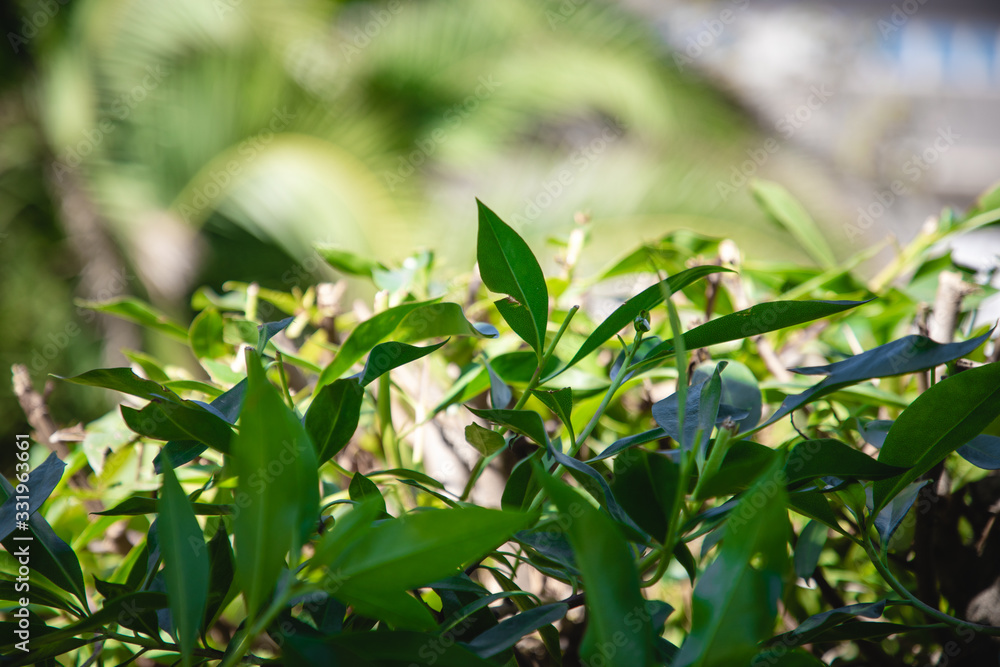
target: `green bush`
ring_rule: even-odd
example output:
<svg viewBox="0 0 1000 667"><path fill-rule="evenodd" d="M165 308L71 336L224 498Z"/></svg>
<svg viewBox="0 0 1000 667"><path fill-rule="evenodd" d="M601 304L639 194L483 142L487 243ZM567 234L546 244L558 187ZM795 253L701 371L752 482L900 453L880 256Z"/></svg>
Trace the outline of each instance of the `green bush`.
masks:
<svg viewBox="0 0 1000 667"><path fill-rule="evenodd" d="M550 664L711 666L848 664L860 656L871 664L928 664L942 655L987 656L1000 629L983 597L996 578L998 540L976 494L1000 463L1000 366L983 349L993 329L973 323L987 286L964 298L936 298L938 279L976 278L938 251L943 238L1000 220L993 192L962 219L947 212L870 281L856 269L878 246L839 264L804 209L776 184L756 183L754 194L779 231L797 239L817 268L744 262L732 242L680 231L643 245L591 277L574 275L589 232L582 224L561 247L559 276L546 276L526 242L486 206L479 204L478 274L445 286L436 282L429 252L391 268L327 246L317 250L336 270L379 286L373 314L341 309L332 284L280 292L231 282L223 295L202 289L193 300L198 317L186 328L136 300L89 304L188 344L200 375L133 353L134 367L93 370L64 380L126 394L121 408L90 424L65 461L21 437L16 480L3 482L1 530L4 665L42 664L64 654L73 664L145 660L187 664L482 665ZM463 426L466 443L452 443L456 461L473 452L468 479L434 473L430 437L446 448L453 425ZM964 502L966 521L932 527L966 569L959 576L938 567L942 546L925 545L929 519ZM962 324L958 342L908 333L928 321L921 304L934 303L933 318ZM595 297L607 285L630 297L604 308ZM492 496L482 488L488 471L503 484Z"/></svg>

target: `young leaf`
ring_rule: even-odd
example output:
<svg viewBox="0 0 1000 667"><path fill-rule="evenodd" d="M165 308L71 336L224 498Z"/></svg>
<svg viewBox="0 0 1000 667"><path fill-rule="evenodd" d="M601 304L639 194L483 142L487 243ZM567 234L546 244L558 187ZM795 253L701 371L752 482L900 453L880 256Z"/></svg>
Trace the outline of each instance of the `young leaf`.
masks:
<svg viewBox="0 0 1000 667"><path fill-rule="evenodd" d="M653 634L649 617L639 587L639 579L631 552L622 534L612 521L564 483L536 465L536 474L559 510L561 525L565 525L584 584L588 622L580 652L581 657L589 663L599 657L603 660L600 648L614 645L617 649L615 664L643 667L653 665Z"/></svg>
<svg viewBox="0 0 1000 667"><path fill-rule="evenodd" d="M762 412L762 394L757 380L752 371L744 364L737 361L728 360L724 362L716 361L707 361L696 368L691 377L691 384L696 385L711 377L717 367L722 363L727 363L721 375L722 388L721 397L721 403L742 410L746 410L748 414L744 419L736 420L739 428L737 432L746 431L753 428L759 423Z"/></svg>
<svg viewBox="0 0 1000 667"><path fill-rule="evenodd" d="M215 359L229 354L231 347L224 342L223 337L224 322L222 317L213 306L205 309L195 317L190 326L188 332L189 343L194 354L200 359L205 357Z"/></svg>
<svg viewBox="0 0 1000 667"><path fill-rule="evenodd" d="M557 390L534 390L532 394L548 407L555 414L568 430L570 437L570 441L575 441L571 417L573 402L572 388L567 387Z"/></svg>
<svg viewBox="0 0 1000 667"><path fill-rule="evenodd" d="M794 567L796 576L808 580L813 576L828 535L828 526L818 521L812 520L803 529L795 546L794 557Z"/></svg>
<svg viewBox="0 0 1000 667"><path fill-rule="evenodd" d="M241 415L239 433L234 440L233 455L234 468L239 477L235 498L242 509L234 518L237 570L251 617L257 612L276 584L289 550L296 554L316 525L319 501L316 457L314 447L298 417L287 407L276 389L268 380L255 351L247 349L246 356L248 375L248 388Z"/></svg>
<svg viewBox="0 0 1000 667"><path fill-rule="evenodd" d="M318 244L314 246L318 254L331 266L338 271L345 274L368 278L372 277L373 271L385 269L384 265L349 251L340 249L334 246Z"/></svg>
<svg viewBox="0 0 1000 667"><path fill-rule="evenodd" d="M397 342L388 342L377 345L373 348L359 379L361 386L366 386L385 373L393 369L421 358L439 349L449 341L445 340L439 343L423 347L419 347Z"/></svg>
<svg viewBox="0 0 1000 667"><path fill-rule="evenodd" d="M543 272L529 247L519 235L481 202L477 200L479 215L477 258L482 279L487 288L494 292L508 295L511 300L499 300L496 304L501 314L519 336L533 349L540 359L543 352L548 314L548 294Z"/></svg>
<svg viewBox="0 0 1000 667"><path fill-rule="evenodd" d="M879 462L909 468L907 472L891 479L875 482L873 494L873 513L877 514L896 494L947 456L979 434L1000 414L1000 362L967 370L940 381L915 399L911 405L900 414L891 427L879 454Z"/></svg>
<svg viewBox="0 0 1000 667"><path fill-rule="evenodd" d="M467 442L471 445L483 456L488 456L503 448L505 444L504 438L498 432L488 429L482 427L474 423L465 427L465 437Z"/></svg>
<svg viewBox="0 0 1000 667"><path fill-rule="evenodd" d="M887 548L895 531L915 502L921 489L928 484L930 480L915 482L905 487L892 498L878 514L875 519L874 524L879 533L881 543Z"/></svg>
<svg viewBox="0 0 1000 667"><path fill-rule="evenodd" d="M203 535L189 501L171 468L165 466L159 517L159 527L166 585L177 637L185 666L192 664L192 655L204 615L210 582L209 575L209 559Z"/></svg>
<svg viewBox="0 0 1000 667"><path fill-rule="evenodd" d="M507 409L512 401L512 393L511 389L494 371L488 359L484 356L483 361L489 376L491 407L494 409Z"/></svg>
<svg viewBox="0 0 1000 667"><path fill-rule="evenodd" d="M377 504L382 513L386 513L386 508L384 499L377 485L360 473L355 472L349 485L349 495L352 500L358 503L371 500Z"/></svg>
<svg viewBox="0 0 1000 667"><path fill-rule="evenodd" d="M467 408L474 414L484 419L501 425L534 441L542 446L546 446L549 441L542 419L538 413L528 410L511 410L483 409Z"/></svg>
<svg viewBox="0 0 1000 667"><path fill-rule="evenodd" d="M777 223L793 236L812 259L825 269L835 268L837 264L835 255L824 237L820 228L812 219L801 205L784 187L772 182L760 180L754 180L751 185L753 195L763 210Z"/></svg>
<svg viewBox="0 0 1000 667"><path fill-rule="evenodd" d="M748 411L727 405L709 402L703 409L702 402L703 389L709 385L710 378L688 388L685 404L684 417L684 433L682 438L679 431L678 416L678 397L676 393L652 405L653 418L666 434L682 445L685 450L696 449L706 445L711 436L711 432L708 428L709 424L715 427L728 418L737 421L744 419L748 416ZM700 425L703 429L699 444L693 441Z"/></svg>
<svg viewBox="0 0 1000 667"><path fill-rule="evenodd" d="M305 415L305 428L316 448L318 464L324 463L341 451L348 443L357 429L365 391L355 379L339 379L321 388L314 398Z"/></svg>
<svg viewBox="0 0 1000 667"><path fill-rule="evenodd" d="M76 300L76 306L110 314L125 320L133 322L145 327L165 334L170 337L185 343L188 341L188 332L185 328L174 322L163 312L134 297L126 296L103 301L94 301Z"/></svg>

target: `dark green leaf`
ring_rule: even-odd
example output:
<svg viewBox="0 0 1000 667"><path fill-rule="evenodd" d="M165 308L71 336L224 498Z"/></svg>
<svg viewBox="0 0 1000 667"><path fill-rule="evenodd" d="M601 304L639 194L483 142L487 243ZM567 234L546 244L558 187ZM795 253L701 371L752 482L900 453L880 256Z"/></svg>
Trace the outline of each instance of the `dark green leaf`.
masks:
<svg viewBox="0 0 1000 667"><path fill-rule="evenodd" d="M631 325L636 317L643 311L651 310L664 301L665 295L671 295L705 276L715 273L732 271L719 266L703 265L679 272L629 298L598 326L588 337L572 359L557 371L544 378L543 382L547 382L588 356L624 328Z"/></svg>
<svg viewBox="0 0 1000 667"><path fill-rule="evenodd" d="M488 456L505 447L505 440L498 432L488 429L482 427L474 423L465 427L465 437L467 442L471 445L483 456Z"/></svg>
<svg viewBox="0 0 1000 667"><path fill-rule="evenodd" d="M159 503L156 499L139 496L132 496L121 502L112 508L92 514L107 516L134 516L159 513ZM227 515L233 513L233 505L198 503L191 503L195 515Z"/></svg>
<svg viewBox="0 0 1000 667"><path fill-rule="evenodd" d="M827 539L828 527L820 521L812 520L805 527L800 534L794 550L794 567L796 576L808 580L812 577Z"/></svg>
<svg viewBox="0 0 1000 667"><path fill-rule="evenodd" d="M493 409L504 409L508 408L512 400L512 392L510 388L494 371L488 360L484 357L483 362L487 370L489 377L491 405Z"/></svg>
<svg viewBox="0 0 1000 667"><path fill-rule="evenodd" d="M445 340L439 343L423 347L419 347L397 342L388 342L377 345L373 348L359 379L361 386L366 386L385 373L393 369L421 358L439 349L449 341Z"/></svg>
<svg viewBox="0 0 1000 667"><path fill-rule="evenodd" d="M195 440L174 440L166 443L160 451L154 458L154 471L158 474L162 474L164 458L174 469L193 460L202 454L207 448L207 446Z"/></svg>
<svg viewBox="0 0 1000 667"><path fill-rule="evenodd" d="M710 386L711 379L689 386L685 402L683 440L680 436L678 420L678 397L676 393L652 405L652 413L655 421L667 434L687 450L697 445L701 447L706 446L711 435L708 425L716 426L724 422L727 418L737 422L748 417L747 410L727 405L718 404L718 393L708 394L717 400L708 402L703 408L702 401L703 390ZM699 442L695 444L695 437L699 428L703 429Z"/></svg>
<svg viewBox="0 0 1000 667"><path fill-rule="evenodd" d="M560 420L565 425L569 432L571 441L575 440L571 418L573 403L573 397L572 390L568 387L557 390L534 390L532 394L545 404Z"/></svg>
<svg viewBox="0 0 1000 667"><path fill-rule="evenodd" d="M563 618L568 610L568 605L561 603L553 603L528 610L507 619L483 633L467 644L467 647L481 658L488 658L498 654L507 649L512 647L525 636L543 627Z"/></svg>
<svg viewBox="0 0 1000 667"><path fill-rule="evenodd" d="M620 452L633 447L651 442L667 437L667 433L659 427L634 435L623 438L610 445L598 455L588 460L587 463L591 463L609 458Z"/></svg>
<svg viewBox="0 0 1000 667"><path fill-rule="evenodd" d="M38 581L26 582L30 589L30 600L32 605L38 605L66 611L77 616L83 615L79 607L58 593L42 586ZM25 582L17 582L14 574L8 575L0 575L0 600L17 602L25 596Z"/></svg>
<svg viewBox="0 0 1000 667"><path fill-rule="evenodd" d="M289 326L295 317L288 317L282 320L274 322L268 322L258 326L258 338L256 346L256 350L258 354L263 354L268 342L277 334Z"/></svg>
<svg viewBox="0 0 1000 667"><path fill-rule="evenodd" d="M129 594L110 600L105 600L102 608L89 616L45 635L45 643L58 641L74 637L97 630L112 623L119 623L123 624L122 619L131 620L146 612L165 608L169 605L166 594L155 592L138 592Z"/></svg>
<svg viewBox="0 0 1000 667"><path fill-rule="evenodd" d="M180 402L180 398L175 393L155 382L138 377L130 368L110 368L92 370L73 377L54 376L60 379L77 384L105 388L140 397L151 401L155 399L163 398L175 402Z"/></svg>
<svg viewBox="0 0 1000 667"><path fill-rule="evenodd" d="M722 316L684 333L683 337L685 348L690 350L754 336L830 316L862 305L868 301L775 301L756 305L748 309ZM651 351L643 361L633 365L634 372L641 372L657 365L664 359L673 354L673 341L668 339Z"/></svg>
<svg viewBox="0 0 1000 667"><path fill-rule="evenodd" d="M481 202L477 200L479 219L477 254L480 273L484 283L491 291L507 295L512 300L496 302L501 314L519 336L533 348L540 358L543 351L548 317L548 293L543 273L531 250L521 237Z"/></svg>
<svg viewBox="0 0 1000 667"><path fill-rule="evenodd" d="M521 510L526 508L540 488L538 480L533 473L532 460L541 460L545 452L540 449L535 451L532 455L517 462L507 480L501 499L501 507L505 510Z"/></svg>
<svg viewBox="0 0 1000 667"><path fill-rule="evenodd" d="M838 519L825 495L816 491L804 492L800 491L788 494L789 507L800 514L821 522L827 526L846 536L847 534L840 525Z"/></svg>
<svg viewBox="0 0 1000 667"><path fill-rule="evenodd" d="M653 652L653 634L649 616L639 588L639 580L632 554L622 534L612 521L564 483L537 467L536 472L549 495L558 507L561 525L565 526L584 583L588 622L580 652L580 657L589 662L604 658L600 649L613 645L617 648L615 664L644 667L651 664Z"/></svg>
<svg viewBox="0 0 1000 667"><path fill-rule="evenodd" d="M209 567L209 585L207 593L205 614L202 628L210 627L217 614L221 613L229 599L235 572L235 566L233 553L224 521L219 521L219 528L208 543Z"/></svg>
<svg viewBox="0 0 1000 667"><path fill-rule="evenodd" d="M240 430L234 441L233 456L234 469L239 477L235 499L242 510L234 516L237 570L250 614L256 613L277 582L289 549L295 555L316 526L319 501L317 467L315 450L300 420L285 404L276 388L269 383L256 352L247 349L248 388L240 419Z"/></svg>
<svg viewBox="0 0 1000 667"><path fill-rule="evenodd" d="M306 639L299 634L291 635L288 643L303 659L295 664L331 665L338 667L406 667L414 662L415 658L426 660L426 656L434 656L433 667L495 667L493 663L483 660L450 638L443 638L438 634L407 631L379 632L346 633L323 639Z"/></svg>
<svg viewBox="0 0 1000 667"><path fill-rule="evenodd" d="M65 463L59 459L56 453L52 452L43 463L39 465L28 474L23 495L17 494L10 495L0 506L0 540L6 539L16 528L15 516L23 511L24 506L18 507L18 503L27 502L27 516L32 516L48 498L62 477L65 467Z"/></svg>
<svg viewBox="0 0 1000 667"><path fill-rule="evenodd" d="M721 403L748 413L745 418L736 420L739 427L739 432L746 431L753 428L759 423L762 411L762 394L755 376L747 366L737 361L728 360L721 376L722 386ZM697 385L702 381L710 378L719 364L724 362L710 361L702 364L696 368L691 378L691 385Z"/></svg>
<svg viewBox="0 0 1000 667"><path fill-rule="evenodd" d="M893 424L879 454L879 462L910 468L906 473L890 479L876 482L873 491L874 513L878 513L896 494L947 456L979 434L1000 415L1000 363L994 363L967 370L942 380L917 397L909 407L902 412Z"/></svg>
<svg viewBox="0 0 1000 667"><path fill-rule="evenodd" d="M318 463L322 464L337 454L349 443L357 428L364 395L364 391L359 383L352 379L341 379L323 387L314 397L305 416L305 428L316 447Z"/></svg>
<svg viewBox="0 0 1000 667"><path fill-rule="evenodd" d="M956 450L959 455L967 461L980 468L988 470L1000 470L1000 437L989 435L979 435L974 438Z"/></svg>
<svg viewBox="0 0 1000 667"><path fill-rule="evenodd" d="M673 513L679 478L679 466L667 458L640 448L625 450L614 461L614 478L611 484L611 490L618 502L640 528L662 543L666 539L669 523Z"/></svg>
<svg viewBox="0 0 1000 667"><path fill-rule="evenodd" d="M902 489L888 501L875 518L874 524L879 533L880 539L884 545L888 545L899 525L915 502L922 487L928 484L929 479L912 483Z"/></svg>
<svg viewBox="0 0 1000 667"><path fill-rule="evenodd" d="M905 472L904 468L888 465L869 456L840 441L833 439L820 439L801 442L792 449L785 465L788 487L827 476L833 476L846 480L871 480L886 479Z"/></svg>
<svg viewBox="0 0 1000 667"><path fill-rule="evenodd" d="M159 527L165 579L175 631L185 665L190 665L195 645L204 615L210 582L209 575L209 559L203 535L189 501L171 468L165 466L159 517Z"/></svg>
<svg viewBox="0 0 1000 667"><path fill-rule="evenodd" d="M746 489L773 463L776 453L771 448L752 441L740 440L732 443L721 465L714 473L707 472L704 481L699 482L695 498L699 500L730 495Z"/></svg>
<svg viewBox="0 0 1000 667"><path fill-rule="evenodd" d="M593 467L563 453L558 440L548 447L549 456L567 469L574 478L602 505L606 508L611 517L627 528L634 530L637 535L641 535L642 530L620 505L604 477Z"/></svg>
<svg viewBox="0 0 1000 667"><path fill-rule="evenodd" d="M542 446L546 446L549 441L542 419L538 413L528 410L504 410L467 408L474 414L486 420L505 426L510 430L525 436Z"/></svg>
<svg viewBox="0 0 1000 667"><path fill-rule="evenodd" d="M810 375L827 374L824 380L800 394L786 398L779 409L763 425L769 425L805 404L852 384L875 378L886 377L926 370L965 356L981 345L990 336L988 332L978 338L959 343L941 344L923 336L911 335L844 360L824 366L792 369L797 373Z"/></svg>
<svg viewBox="0 0 1000 667"><path fill-rule="evenodd" d="M790 646L797 646L811 642L827 630L859 617L874 619L879 618L885 610L885 600L872 603L853 604L813 615L801 623L796 629L769 639L769 644L781 643Z"/></svg>

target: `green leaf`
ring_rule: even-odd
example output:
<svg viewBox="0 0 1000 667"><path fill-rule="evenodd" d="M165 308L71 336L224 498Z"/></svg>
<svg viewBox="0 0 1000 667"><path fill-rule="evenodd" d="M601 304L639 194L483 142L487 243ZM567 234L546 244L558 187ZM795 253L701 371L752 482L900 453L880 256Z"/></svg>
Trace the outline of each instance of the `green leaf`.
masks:
<svg viewBox="0 0 1000 667"><path fill-rule="evenodd" d="M388 342L377 345L372 349L365 366L360 376L359 381L362 386L366 386L385 373L393 369L421 358L439 349L449 341L445 340L439 343L423 347L419 347L397 342Z"/></svg>
<svg viewBox="0 0 1000 667"><path fill-rule="evenodd" d="M539 483L533 472L532 460L541 460L546 451L540 449L529 456L517 462L507 480L501 499L501 507L505 510L522 510L532 501L536 493L540 489Z"/></svg>
<svg viewBox="0 0 1000 667"><path fill-rule="evenodd" d="M822 233L820 227L816 224L797 200L784 188L776 183L755 179L751 184L753 195L763 210L786 231L792 235L813 260L825 269L834 268L837 264L836 257Z"/></svg>
<svg viewBox="0 0 1000 667"><path fill-rule="evenodd" d="M505 444L504 438L498 432L488 429L482 427L474 423L465 427L465 435L466 441L476 449L482 456L488 456L503 448Z"/></svg>
<svg viewBox="0 0 1000 667"><path fill-rule="evenodd" d="M188 343L188 330L171 320L166 314L150 305L134 297L125 296L103 301L97 301L75 300L76 306L110 314L125 320L133 322L145 327L165 334L176 340Z"/></svg>
<svg viewBox="0 0 1000 667"><path fill-rule="evenodd" d="M745 410L748 414L745 418L738 420L739 432L754 428L760 421L762 410L762 394L756 378L751 370L743 363L731 360L723 361L708 361L698 366L692 374L691 379L691 385L697 385L702 381L710 378L718 366L724 362L726 365L721 375L722 388L721 395L721 404L731 406L741 411Z"/></svg>
<svg viewBox="0 0 1000 667"><path fill-rule="evenodd" d="M248 387L240 418L240 430L234 441L232 461L239 479L235 497L241 511L234 516L237 573L245 594L249 614L253 617L270 594L285 563L285 555L291 550L294 556L316 526L319 500L317 468L315 449L298 417L286 406L277 389L269 383L257 354L247 349Z"/></svg>
<svg viewBox="0 0 1000 667"><path fill-rule="evenodd" d="M320 664L349 667L405 667L413 663L416 657L424 661L426 656L434 656L433 667L497 667L492 663L480 658L458 643L434 633L425 633L409 631L393 631L389 632L358 632L346 633L323 639L304 637L302 632L289 636L288 642L299 661L292 664Z"/></svg>
<svg viewBox="0 0 1000 667"><path fill-rule="evenodd" d="M706 471L704 481L700 481L695 496L696 500L732 495L749 487L773 462L776 455L775 450L755 442L746 440L736 440L731 445L718 469L713 472Z"/></svg>
<svg viewBox="0 0 1000 667"><path fill-rule="evenodd" d="M37 581L29 582L31 604L45 606L50 608L63 610L77 616L83 616L82 610L57 592L44 587ZM0 600L18 602L21 598L25 597L24 582L16 582L15 574L0 574Z"/></svg>
<svg viewBox="0 0 1000 667"><path fill-rule="evenodd" d="M256 345L256 350L258 354L263 354L268 343L273 337L288 327L294 319L294 317L288 317L278 321L268 322L258 326L258 337Z"/></svg>
<svg viewBox="0 0 1000 667"><path fill-rule="evenodd" d="M750 337L830 316L862 305L869 301L776 301L759 304L747 309L719 317L684 333L683 337L685 348L691 350ZM641 372L657 365L664 359L673 354L673 341L668 339L649 352L643 360L633 365L634 372Z"/></svg>
<svg viewBox="0 0 1000 667"><path fill-rule="evenodd" d="M956 450L959 455L967 461L980 468L988 470L1000 470L1000 437L992 435L979 435L974 438Z"/></svg>
<svg viewBox="0 0 1000 667"><path fill-rule="evenodd" d="M743 497L728 516L718 556L699 579L693 594L691 630L673 663L673 667L728 667L747 664L758 651L758 643L771 635L787 564L788 523L785 506L785 490L772 479L777 475L765 474ZM770 470L776 473L777 462Z"/></svg>
<svg viewBox="0 0 1000 667"><path fill-rule="evenodd" d="M46 459L28 474L25 484L26 490L23 495L10 495L0 506L0 541L5 539L16 529L16 515L21 513L24 507L17 504L27 501L27 513L29 517L35 514L41 506L48 498L61 479L66 465L53 451Z"/></svg>
<svg viewBox="0 0 1000 667"><path fill-rule="evenodd" d="M657 427L637 434L626 437L616 441L603 450L600 454L587 460L587 464L609 458L620 452L633 447L651 442L668 437L666 432L661 428Z"/></svg>
<svg viewBox="0 0 1000 667"><path fill-rule="evenodd" d="M318 463L323 464L341 451L349 442L357 429L365 391L355 379L338 379L320 389L313 399L305 415L305 428L316 448Z"/></svg>
<svg viewBox="0 0 1000 667"><path fill-rule="evenodd" d="M880 510L875 518L874 523L879 535L884 550L888 549L892 536L915 502L921 489L928 484L931 480L922 480L910 484L902 489Z"/></svg>
<svg viewBox="0 0 1000 667"><path fill-rule="evenodd" d="M375 498L357 505L336 521L332 530L327 530L316 546L313 558L309 562L311 567L329 566L333 562L340 557L344 550L358 539L369 529L373 521L383 513L382 505Z"/></svg>
<svg viewBox="0 0 1000 667"><path fill-rule="evenodd" d="M614 461L614 478L611 484L611 490L618 502L639 527L662 543L666 539L670 520L673 514L680 472L678 465L664 456L639 448L625 450Z"/></svg>
<svg viewBox="0 0 1000 667"><path fill-rule="evenodd" d="M123 419L130 429L139 434L150 438L162 440L194 440L224 453L228 453L232 436L232 430L227 422L216 414L191 401L171 402L160 399L156 399L138 411L124 405L120 406Z"/></svg>
<svg viewBox="0 0 1000 667"><path fill-rule="evenodd" d="M838 519L825 495L819 492L804 492L800 491L788 494L789 508L803 515L820 522L846 536L848 535L840 525Z"/></svg>
<svg viewBox="0 0 1000 667"><path fill-rule="evenodd" d="M177 638L185 665L191 665L192 657L205 610L210 582L209 575L209 559L203 535L188 498L177 480L173 469L165 466L162 488L162 496L158 521L161 551L164 564L164 576Z"/></svg>
<svg viewBox="0 0 1000 667"><path fill-rule="evenodd" d="M151 401L155 399L163 398L178 403L181 399L172 391L155 382L138 377L130 368L109 368L92 370L72 377L53 376L62 380L82 385L100 387L140 397Z"/></svg>
<svg viewBox="0 0 1000 667"><path fill-rule="evenodd" d="M887 479L906 472L903 468L888 465L869 456L840 441L833 439L820 439L801 442L792 449L785 464L786 484L791 488L804 482L828 476L832 476L851 481Z"/></svg>
<svg viewBox="0 0 1000 667"><path fill-rule="evenodd" d="M141 496L132 496L113 507L93 514L105 516L135 516L159 513L160 501L155 499ZM233 505L223 504L190 503L194 514L211 516L220 515L228 515L233 513Z"/></svg>
<svg viewBox="0 0 1000 667"><path fill-rule="evenodd" d="M400 341L410 343L439 337L460 336L469 336L481 338L495 338L498 334L497 329L488 323L482 322L473 323L466 318L461 306L455 303L432 301L425 304L407 314L394 331L394 337Z"/></svg>
<svg viewBox="0 0 1000 667"><path fill-rule="evenodd" d="M220 521L218 529L211 539L208 544L209 566L209 584L207 592L205 614L202 628L210 627L217 614L221 613L231 598L230 593L235 573L234 556L224 521Z"/></svg>
<svg viewBox="0 0 1000 667"><path fill-rule="evenodd" d="M502 300L495 302L502 316L520 337L533 349L540 358L543 352L548 314L548 294L543 272L529 247L517 233L481 202L477 200L479 215L477 258L482 279L487 288L494 292L507 295L512 301Z"/></svg>
<svg viewBox="0 0 1000 667"><path fill-rule="evenodd" d="M812 520L802 530L795 545L794 556L794 568L796 576L806 580L810 580L817 567L819 558L825 545L828 534L828 527L820 521Z"/></svg>
<svg viewBox="0 0 1000 667"><path fill-rule="evenodd" d="M470 412L484 419L505 426L510 430L529 438L542 446L546 446L549 441L547 433L540 415L534 411L505 409L506 410L488 409L477 409L469 407Z"/></svg>
<svg viewBox="0 0 1000 667"><path fill-rule="evenodd" d="M634 531L634 535L642 535L642 530L629 515L619 504L608 483L601 474L593 467L565 454L561 450L561 442L557 439L554 443L550 443L547 449L549 457L565 467L570 473L608 512L611 517L620 524Z"/></svg>
<svg viewBox="0 0 1000 667"><path fill-rule="evenodd" d="M484 632L465 645L472 651L481 658L490 658L515 645L525 636L566 616L568 605L561 603L553 603L528 610L506 619L494 627Z"/></svg>
<svg viewBox="0 0 1000 667"><path fill-rule="evenodd" d="M749 416L747 410L719 404L719 395L721 391L721 385L717 385L717 391L705 394L710 400L703 404L702 398L705 389L711 387L713 379L709 378L688 387L683 414L683 438L681 437L678 410L679 396L675 393L651 406L654 419L666 434L682 445L685 450L698 450L705 447L711 437L713 427L723 423L727 418L737 422ZM702 430L701 437L696 444L695 437L700 427ZM718 379L714 373L713 378Z"/></svg>
<svg viewBox="0 0 1000 667"><path fill-rule="evenodd" d="M386 513L386 508L384 499L377 485L360 473L355 472L349 485L349 495L352 500L358 503L371 500L377 504L382 512Z"/></svg>
<svg viewBox="0 0 1000 667"><path fill-rule="evenodd" d="M341 273L367 278L371 279L373 271L386 269L382 264L360 256L352 252L327 245L318 244L314 246L317 252L328 264Z"/></svg>
<svg viewBox="0 0 1000 667"><path fill-rule="evenodd" d="M508 408L512 400L512 393L511 389L494 371L490 363L484 356L483 361L489 376L490 396L492 409L504 409Z"/></svg>
<svg viewBox="0 0 1000 667"><path fill-rule="evenodd" d="M906 472L894 478L875 482L873 489L873 514L877 514L892 498L911 482L929 470L948 455L977 436L1000 415L1000 363L993 363L967 370L940 381L915 399L911 405L900 414L891 427L879 454L879 461L886 464L911 468Z"/></svg>
<svg viewBox="0 0 1000 667"><path fill-rule="evenodd" d="M331 563L330 568L343 582L342 589L352 591L375 590L407 590L453 575L459 567L485 555L507 540L516 532L533 523L535 514L492 510L478 507L457 508L423 511L384 521L364 532Z"/></svg>
<svg viewBox="0 0 1000 667"><path fill-rule="evenodd" d="M661 303L665 297L674 293L710 274L733 271L719 266L702 265L679 272L629 298L599 325L587 338L571 360L555 372L543 379L544 384L588 356L624 328L630 326L641 312L651 310Z"/></svg>
<svg viewBox="0 0 1000 667"><path fill-rule="evenodd" d="M224 342L223 337L224 323L222 317L214 307L209 307L197 315L192 322L188 332L188 336L191 348L197 358L205 357L213 359L225 356L230 353L231 347Z"/></svg>
<svg viewBox="0 0 1000 667"><path fill-rule="evenodd" d="M27 523L32 541L17 539L25 537L23 530L19 530L2 540L3 547L10 554L16 555L26 544L30 544L31 569L40 573L61 589L74 595L81 602L83 610L89 610L81 566L75 553L68 544L58 537L42 515L37 512L30 516ZM15 494L15 488L0 474L0 503L4 503Z"/></svg>
<svg viewBox="0 0 1000 667"><path fill-rule="evenodd" d="M923 336L911 335L835 363L824 366L792 369L797 373L810 375L825 374L827 378L802 393L785 399L780 407L761 427L771 424L803 405L852 384L875 378L887 377L926 370L965 356L980 346L990 336L988 332L977 338L959 343L941 344Z"/></svg>
<svg viewBox="0 0 1000 667"><path fill-rule="evenodd" d="M559 510L560 525L565 526L584 584L588 622L579 656L590 663L599 657L605 659L601 652L602 647L615 646L617 650L614 664L647 667L653 663L653 634L644 599L640 592L638 575L632 554L622 534L611 519L595 508L575 491L536 465L536 474Z"/></svg>
<svg viewBox="0 0 1000 667"><path fill-rule="evenodd" d="M794 630L772 638L767 642L772 645L779 643L789 646L797 646L810 643L826 631L858 617L874 619L879 618L883 614L885 607L885 599L872 603L853 604L813 615L804 621Z"/></svg>
<svg viewBox="0 0 1000 667"><path fill-rule="evenodd" d="M557 416L567 429L570 436L570 441L575 441L575 437L571 418L573 403L573 396L572 389L567 387L557 390L534 390L532 394L548 407Z"/></svg>

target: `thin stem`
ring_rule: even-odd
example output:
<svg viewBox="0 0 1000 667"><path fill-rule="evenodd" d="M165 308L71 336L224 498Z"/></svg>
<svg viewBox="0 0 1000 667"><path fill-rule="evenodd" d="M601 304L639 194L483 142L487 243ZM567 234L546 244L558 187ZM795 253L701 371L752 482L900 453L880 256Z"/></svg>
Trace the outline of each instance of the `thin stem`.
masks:
<svg viewBox="0 0 1000 667"><path fill-rule="evenodd" d="M283 358L279 350L275 349L275 354L276 362L278 367L280 383L283 395L287 404L290 409L294 410L294 403L290 394L288 382L284 365Z"/></svg>
<svg viewBox="0 0 1000 667"><path fill-rule="evenodd" d="M181 647L177 644L155 640L150 638L135 636L130 636L110 631L103 631L100 637L94 637L95 642L102 638L143 647L145 649L181 652ZM193 655L210 658L221 659L225 653L215 649L195 647L192 651ZM259 661L254 664L261 664Z"/></svg>

